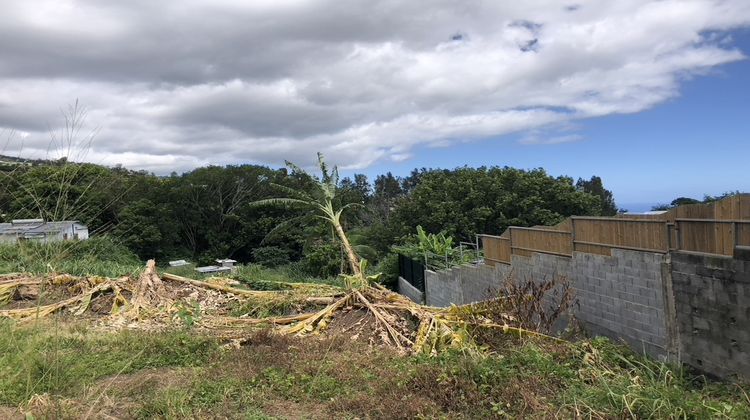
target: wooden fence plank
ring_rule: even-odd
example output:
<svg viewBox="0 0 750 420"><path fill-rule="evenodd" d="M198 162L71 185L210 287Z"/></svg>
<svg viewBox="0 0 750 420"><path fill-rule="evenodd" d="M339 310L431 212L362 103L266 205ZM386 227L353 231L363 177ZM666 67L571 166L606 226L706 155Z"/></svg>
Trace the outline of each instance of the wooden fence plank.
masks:
<svg viewBox="0 0 750 420"><path fill-rule="evenodd" d="M680 206L660 215L619 215L615 217L574 217L566 219L554 226L520 227L510 227L499 236L481 235L486 260L493 266L495 262L509 264L513 255L529 256L536 252L567 256L577 252L610 255L613 248L664 253L674 249L722 255L733 255L735 244L750 246L750 194L741 194L713 203Z"/></svg>

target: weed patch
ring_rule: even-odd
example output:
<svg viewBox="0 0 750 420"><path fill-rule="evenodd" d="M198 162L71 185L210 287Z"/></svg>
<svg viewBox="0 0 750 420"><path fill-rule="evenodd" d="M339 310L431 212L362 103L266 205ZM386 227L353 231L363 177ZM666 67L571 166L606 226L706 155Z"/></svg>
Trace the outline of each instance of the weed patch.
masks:
<svg viewBox="0 0 750 420"><path fill-rule="evenodd" d="M218 346L213 340L179 331L154 334L144 332L126 331L114 334L102 333L75 326L64 325L54 319L31 326L19 327L8 321L0 321L0 405L16 405L29 400L32 395L46 393L70 395L80 390L82 386L103 377L137 371L142 369L169 366L197 366L205 363L217 353Z"/></svg>
<svg viewBox="0 0 750 420"><path fill-rule="evenodd" d="M748 418L750 414L746 391L739 385L713 382L676 367L644 358L604 338L570 343L531 338L510 338L492 354L476 355L452 350L433 355L403 356L391 348L376 346L341 335L303 339L261 331L251 335L243 347L222 351L214 340L191 334L187 331L151 333L125 332L105 334L89 330L81 324L65 324L53 318L34 326L20 327L7 321L0 324L0 406L23 405L35 415L77 417L89 412L120 417L161 418L507 418L593 417L598 418Z"/></svg>

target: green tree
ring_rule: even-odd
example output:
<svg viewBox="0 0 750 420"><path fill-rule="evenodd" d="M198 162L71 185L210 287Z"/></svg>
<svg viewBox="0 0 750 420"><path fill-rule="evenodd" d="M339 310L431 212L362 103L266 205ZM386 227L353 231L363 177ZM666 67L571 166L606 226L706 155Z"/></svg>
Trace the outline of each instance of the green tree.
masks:
<svg viewBox="0 0 750 420"><path fill-rule="evenodd" d="M464 167L453 170L436 170L424 171L419 175L420 181L406 197L400 201L393 215L394 232L399 232L400 236L408 235L420 225L429 232L443 232L460 240L473 240L476 233L499 234L509 226L525 226L554 224L571 215L599 215L599 198L576 189L570 177L551 177L542 168L528 171L505 167L479 168Z"/></svg>
<svg viewBox="0 0 750 420"><path fill-rule="evenodd" d="M345 251L353 277L364 278L359 258L350 243L341 223L341 216L344 210L357 203L349 203L341 205L335 205L337 188L339 181L338 170L335 165L330 172L320 152L317 158L322 177L320 179L313 177L291 162L287 162L287 166L295 173L309 179L313 188L307 191L288 187L278 184L273 185L287 195L286 197L273 198L256 201L251 204L255 206L272 205L281 205L299 208L327 222L333 228Z"/></svg>
<svg viewBox="0 0 750 420"><path fill-rule="evenodd" d="M599 198L600 209L599 214L603 216L613 216L617 214L618 210L612 192L604 188L601 178L597 176L592 176L590 180L586 180L579 178L576 184L576 188L580 191L588 193Z"/></svg>
<svg viewBox="0 0 750 420"><path fill-rule="evenodd" d="M696 199L685 197L679 197L675 199L670 203L670 207L675 207L683 205L696 204L700 203L701 201Z"/></svg>

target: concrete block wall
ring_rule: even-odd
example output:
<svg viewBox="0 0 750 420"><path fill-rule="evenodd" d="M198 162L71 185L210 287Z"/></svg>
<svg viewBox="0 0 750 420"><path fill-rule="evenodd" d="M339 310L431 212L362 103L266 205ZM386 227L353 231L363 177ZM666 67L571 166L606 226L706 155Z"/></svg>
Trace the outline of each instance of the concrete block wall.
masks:
<svg viewBox="0 0 750 420"><path fill-rule="evenodd" d="M455 268L438 271L425 270L425 301L427 306L446 307L455 304L463 304L463 292L458 270Z"/></svg>
<svg viewBox="0 0 750 420"><path fill-rule="evenodd" d="M571 312L589 332L624 341L635 350L655 357L679 360L708 373L724 377L737 376L750 379L750 251L737 253L734 258L682 252L665 254L613 249L611 256L577 253L570 258L537 253L529 257L513 255L511 265L483 266L463 266L440 272L425 272L426 303L435 307L469 303L487 298L489 289L499 289L509 276L515 281L544 280L566 277L574 292L575 300Z"/></svg>
<svg viewBox="0 0 750 420"><path fill-rule="evenodd" d="M501 266L495 267L484 265L475 266L469 265L458 267L458 273L460 277L463 298L462 303L465 304L482 301L496 296L505 278L510 270L507 266Z"/></svg>
<svg viewBox="0 0 750 420"><path fill-rule="evenodd" d="M636 350L654 356L665 357L672 353L668 331L667 308L664 295L664 267L667 258L663 254L614 249L611 256L580 253L575 253L572 260L570 278L578 300L575 315L583 323L587 330L595 334L623 340Z"/></svg>
<svg viewBox="0 0 750 420"><path fill-rule="evenodd" d="M538 282L547 281L551 281L558 277L569 277L571 268L571 258L539 253L536 253L529 257L517 255L512 256L510 268L513 273L513 277L519 281L533 280Z"/></svg>
<svg viewBox="0 0 750 420"><path fill-rule="evenodd" d="M724 257L685 253L672 253L672 277L674 293L676 317L680 340L681 357L683 361L701 370L723 377L740 376L750 379L750 260L743 260Z"/></svg>
<svg viewBox="0 0 750 420"><path fill-rule="evenodd" d="M567 278L574 293L574 301L571 312L590 332L626 342L635 349L653 356L666 356L670 351L663 283L665 256L661 254L622 250L613 250L611 257L591 254L576 253L573 258L537 253L529 257L513 255L511 265L481 266L463 266L438 272L425 272L426 304L433 306L448 306L452 304L465 304L488 298L487 289L499 289L509 274L515 281L551 281L560 277ZM545 306L554 306L560 294L546 296Z"/></svg>
<svg viewBox="0 0 750 420"><path fill-rule="evenodd" d="M539 283L544 282L555 281L559 279L570 279L571 258L564 257L547 254L536 253L529 257L516 255L512 255L512 262L509 268L512 273L510 278L518 284L522 284L531 281ZM558 286L545 294L543 298L543 307L546 310L553 310L559 307L562 294L562 286ZM561 316L552 327L553 331L560 332L567 327L569 318L566 316Z"/></svg>
<svg viewBox="0 0 750 420"><path fill-rule="evenodd" d="M452 304L461 305L489 299L501 286L505 278L510 271L510 267L499 265L495 267L484 265L462 265L445 270L437 271L425 270L425 303L429 306L446 307Z"/></svg>
<svg viewBox="0 0 750 420"><path fill-rule="evenodd" d="M403 295L407 297L414 302L421 304L425 303L424 302L424 293L420 290L412 285L407 281L401 277L398 278L398 292Z"/></svg>

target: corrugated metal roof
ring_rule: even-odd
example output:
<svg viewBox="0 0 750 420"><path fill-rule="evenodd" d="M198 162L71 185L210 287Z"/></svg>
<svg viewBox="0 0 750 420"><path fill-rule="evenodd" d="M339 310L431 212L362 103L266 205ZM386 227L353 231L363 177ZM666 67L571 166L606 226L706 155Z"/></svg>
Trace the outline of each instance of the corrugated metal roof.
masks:
<svg viewBox="0 0 750 420"><path fill-rule="evenodd" d="M207 273L218 272L231 271L231 267L210 266L205 266L203 267L199 267L195 268L195 271L197 271L201 273Z"/></svg>
<svg viewBox="0 0 750 420"><path fill-rule="evenodd" d="M77 221L61 221L57 222L45 222L29 224L24 224L0 223L0 235L39 234L43 234L59 232L73 224L85 227Z"/></svg>
<svg viewBox="0 0 750 420"><path fill-rule="evenodd" d="M11 221L11 224L15 225L24 224L35 224L44 223L44 219L15 219Z"/></svg>

